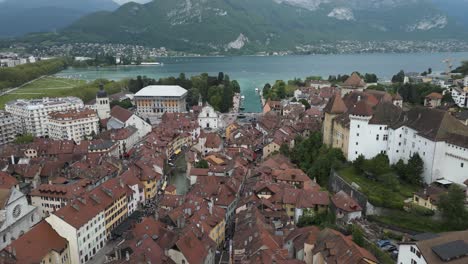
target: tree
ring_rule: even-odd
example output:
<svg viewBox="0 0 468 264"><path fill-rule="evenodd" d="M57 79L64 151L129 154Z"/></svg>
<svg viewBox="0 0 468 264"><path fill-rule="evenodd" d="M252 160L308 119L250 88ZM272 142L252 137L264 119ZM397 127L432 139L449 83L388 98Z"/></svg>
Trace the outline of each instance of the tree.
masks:
<svg viewBox="0 0 468 264"><path fill-rule="evenodd" d="M208 169L209 167L209 165L207 161L205 160L200 160L199 162L195 163L195 168Z"/></svg>
<svg viewBox="0 0 468 264"><path fill-rule="evenodd" d="M26 134L21 136L16 137L15 142L17 144L25 144L30 143L34 141L34 136L30 134Z"/></svg>
<svg viewBox="0 0 468 264"><path fill-rule="evenodd" d="M378 79L376 74L372 74L366 73L364 77L364 81L367 83L375 83L379 80Z"/></svg>
<svg viewBox="0 0 468 264"><path fill-rule="evenodd" d="M463 229L467 228L468 223L466 221L466 217L468 217L468 213L466 208L464 204L466 197L463 190L459 185L453 184L449 189L447 193L443 194L439 197L438 208L441 212L443 217L446 222L451 228L458 229Z"/></svg>
<svg viewBox="0 0 468 264"><path fill-rule="evenodd" d="M224 73L223 72L219 72L218 75L218 83L222 83L224 80Z"/></svg>
<svg viewBox="0 0 468 264"><path fill-rule="evenodd" d="M280 150L279 150L281 154L287 157L291 156L290 155L290 150L288 144L284 143L280 146Z"/></svg>
<svg viewBox="0 0 468 264"><path fill-rule="evenodd" d="M400 70L397 74L393 76L391 81L393 82L391 83L403 83L404 81L405 74L403 70Z"/></svg>
<svg viewBox="0 0 468 264"><path fill-rule="evenodd" d="M239 81L234 80L232 82L231 80L232 91L235 93L239 93L241 92L239 83L237 82Z"/></svg>
<svg viewBox="0 0 468 264"><path fill-rule="evenodd" d="M364 169L365 157L361 154L354 160L353 165L353 166L358 173L363 173Z"/></svg>
<svg viewBox="0 0 468 264"><path fill-rule="evenodd" d="M263 91L263 97L266 97L264 98L268 97L271 87L272 86L268 83L266 83L263 88L262 93Z"/></svg>
<svg viewBox="0 0 468 264"><path fill-rule="evenodd" d="M455 102L450 92L447 92L443 95L442 102L451 104L454 103L455 103Z"/></svg>
<svg viewBox="0 0 468 264"><path fill-rule="evenodd" d="M407 173L407 179L409 183L416 185L422 185L423 182L422 175L424 171L424 163L418 153L414 153L416 154L412 155L408 162L406 171Z"/></svg>
<svg viewBox="0 0 468 264"><path fill-rule="evenodd" d="M304 105L306 110L310 109L311 107L311 106L308 101L304 99L301 99L298 101Z"/></svg>
<svg viewBox="0 0 468 264"><path fill-rule="evenodd" d="M352 225L352 236L353 242L354 242L358 245L362 247L364 246L364 242L365 242L364 238L364 234L362 230L359 226L355 225Z"/></svg>

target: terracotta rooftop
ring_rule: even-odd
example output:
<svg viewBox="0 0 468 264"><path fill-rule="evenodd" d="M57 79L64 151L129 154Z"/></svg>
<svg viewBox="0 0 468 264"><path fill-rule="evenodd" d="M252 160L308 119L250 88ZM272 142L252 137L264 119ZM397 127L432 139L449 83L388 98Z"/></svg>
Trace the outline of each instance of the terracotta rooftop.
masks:
<svg viewBox="0 0 468 264"><path fill-rule="evenodd" d="M15 250L17 263L26 264L32 264L41 263L51 250L61 253L67 248L68 244L67 240L58 235L54 229L45 221L42 221L29 231L12 242L12 244L7 248L10 252Z"/></svg>
<svg viewBox="0 0 468 264"><path fill-rule="evenodd" d="M18 184L18 182L16 178L7 173L3 172L0 171L0 188L3 189L9 189L14 186Z"/></svg>
<svg viewBox="0 0 468 264"><path fill-rule="evenodd" d="M345 113L347 110L347 108L344 102L341 97L340 93L338 92L336 92L334 96L331 98L327 104L324 109L324 112L331 114L338 114Z"/></svg>
<svg viewBox="0 0 468 264"><path fill-rule="evenodd" d="M353 212L362 211L362 209L360 205L351 197L343 191L341 190L332 197L332 202L335 206L336 207L344 211L349 212Z"/></svg>
<svg viewBox="0 0 468 264"><path fill-rule="evenodd" d="M124 123L133 115L133 113L119 106L114 106L111 110L111 111L110 115L120 121Z"/></svg>
<svg viewBox="0 0 468 264"><path fill-rule="evenodd" d="M443 98L443 95L439 93L434 92L432 93L431 93L424 98L426 98L434 100L438 100Z"/></svg>
<svg viewBox="0 0 468 264"><path fill-rule="evenodd" d="M71 110L60 112L56 112L49 114L49 115L51 119L60 120L73 120L82 119L86 118L97 117L97 114L95 110L84 108L86 109L75 110Z"/></svg>
<svg viewBox="0 0 468 264"><path fill-rule="evenodd" d="M355 72L344 82L343 86L351 87L356 88L361 88L366 86L366 84L362 78Z"/></svg>

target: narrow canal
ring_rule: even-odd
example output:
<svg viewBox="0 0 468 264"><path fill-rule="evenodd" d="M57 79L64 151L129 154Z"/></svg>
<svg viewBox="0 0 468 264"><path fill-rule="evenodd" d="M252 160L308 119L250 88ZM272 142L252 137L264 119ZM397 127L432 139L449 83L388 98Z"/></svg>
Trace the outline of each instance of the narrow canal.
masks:
<svg viewBox="0 0 468 264"><path fill-rule="evenodd" d="M171 172L169 176L169 184L175 185L176 187L177 194L180 195L186 194L189 188L189 181L186 176L187 172L187 166L185 156L183 152L182 154L180 154L175 164L175 167Z"/></svg>

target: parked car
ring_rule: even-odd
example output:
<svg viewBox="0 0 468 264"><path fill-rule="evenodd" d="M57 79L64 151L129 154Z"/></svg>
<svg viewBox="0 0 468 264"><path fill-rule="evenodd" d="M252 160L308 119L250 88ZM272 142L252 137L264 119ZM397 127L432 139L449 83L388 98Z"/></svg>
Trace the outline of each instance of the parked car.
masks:
<svg viewBox="0 0 468 264"><path fill-rule="evenodd" d="M380 240L378 241L377 242L377 246L380 248L382 248L388 245L391 245L391 241L389 240Z"/></svg>
<svg viewBox="0 0 468 264"><path fill-rule="evenodd" d="M397 249L397 247L396 246L392 244L388 244L388 245L382 247L381 249L384 251L391 252Z"/></svg>

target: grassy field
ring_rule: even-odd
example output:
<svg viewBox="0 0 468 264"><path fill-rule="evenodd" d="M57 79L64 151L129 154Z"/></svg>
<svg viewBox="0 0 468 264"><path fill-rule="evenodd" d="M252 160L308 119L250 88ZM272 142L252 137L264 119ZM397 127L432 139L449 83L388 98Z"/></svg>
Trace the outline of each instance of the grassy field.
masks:
<svg viewBox="0 0 468 264"><path fill-rule="evenodd" d="M368 216L368 220L378 222L392 226L406 229L411 230L418 232L431 232L436 233L448 231L452 231L449 227L442 222L438 221L426 216L422 216L411 212L407 212L403 211L394 210L386 213L387 214L383 216Z"/></svg>
<svg viewBox="0 0 468 264"><path fill-rule="evenodd" d="M76 88L86 84L86 81L52 77L44 77L44 78L37 80L18 89L6 95L0 96L0 108L3 109L6 103L12 100L23 98L26 99L32 99L46 97L56 97L72 95L76 95Z"/></svg>
<svg viewBox="0 0 468 264"><path fill-rule="evenodd" d="M348 167L339 171L340 176L344 179L349 183L354 182L360 186L360 191L364 193L372 204L378 206L397 209L402 209L404 204L404 200L413 196L413 192L417 191L419 189L417 187L406 184L401 183L395 188L391 188L381 183L358 174L353 167Z"/></svg>

